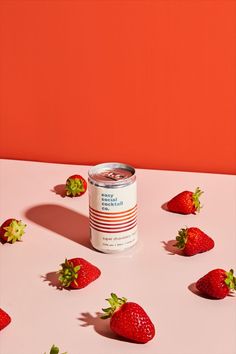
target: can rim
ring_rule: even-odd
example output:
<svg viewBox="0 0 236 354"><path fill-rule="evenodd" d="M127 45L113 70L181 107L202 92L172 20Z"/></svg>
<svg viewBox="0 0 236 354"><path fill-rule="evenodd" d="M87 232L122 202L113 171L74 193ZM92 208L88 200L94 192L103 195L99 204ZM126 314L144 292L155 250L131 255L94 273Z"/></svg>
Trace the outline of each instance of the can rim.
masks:
<svg viewBox="0 0 236 354"><path fill-rule="evenodd" d="M115 186L113 187L125 186L132 183L136 180L135 169L135 168L129 165L124 163L114 162L106 162L108 163L104 163L98 164L90 168L88 172L89 180L89 182L95 185L100 186ZM95 173L97 173L103 169L105 170L107 168L119 168L130 171L132 173L129 177L120 180L102 181L96 178Z"/></svg>

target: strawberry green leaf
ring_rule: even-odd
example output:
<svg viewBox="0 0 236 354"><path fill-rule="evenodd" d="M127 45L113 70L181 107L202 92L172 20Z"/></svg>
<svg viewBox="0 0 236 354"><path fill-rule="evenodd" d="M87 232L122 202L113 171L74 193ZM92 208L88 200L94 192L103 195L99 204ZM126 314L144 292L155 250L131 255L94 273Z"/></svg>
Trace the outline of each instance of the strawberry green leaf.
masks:
<svg viewBox="0 0 236 354"><path fill-rule="evenodd" d="M116 294L112 293L111 294L111 298L106 299L109 303L110 305L111 306L105 309L101 309L106 313L100 317L103 319L106 319L112 317L113 313L120 308L123 304L127 302L127 300L125 297L119 298Z"/></svg>
<svg viewBox="0 0 236 354"><path fill-rule="evenodd" d="M48 354L59 354L59 348L54 345L53 345L50 350L50 353ZM67 352L63 352L65 353L61 353L63 354L67 354ZM45 352L44 354L46 354Z"/></svg>
<svg viewBox="0 0 236 354"><path fill-rule="evenodd" d="M202 192L198 186L192 196L193 202L194 205L197 212L200 212L201 207L202 208L199 198L203 193L203 190Z"/></svg>
<svg viewBox="0 0 236 354"><path fill-rule="evenodd" d="M53 345L50 351L50 354L58 354L59 352L59 348Z"/></svg>
<svg viewBox="0 0 236 354"><path fill-rule="evenodd" d="M84 184L82 180L79 178L69 178L66 183L66 192L67 196L71 196L72 195L74 197L84 192L85 190Z"/></svg>
<svg viewBox="0 0 236 354"><path fill-rule="evenodd" d="M61 265L62 269L58 271L59 276L58 278L60 282L63 287L69 287L72 282L75 282L76 285L76 280L78 277L78 271L80 270L80 266L79 265L74 267L72 262L70 262L66 259L64 263L62 264Z"/></svg>
<svg viewBox="0 0 236 354"><path fill-rule="evenodd" d="M7 242L15 243L16 241L20 240L23 235L25 232L26 223L25 225L20 219L19 221L14 219L13 219L9 225L9 226L4 227L5 232L4 237L5 237L7 238Z"/></svg>
<svg viewBox="0 0 236 354"><path fill-rule="evenodd" d="M184 249L186 243L188 238L188 228L183 228L178 231L178 236L176 238L177 243L174 245L180 249Z"/></svg>
<svg viewBox="0 0 236 354"><path fill-rule="evenodd" d="M236 277L234 277L234 270L232 269L228 272L226 272L225 284L227 285L230 290L235 291L236 289Z"/></svg>

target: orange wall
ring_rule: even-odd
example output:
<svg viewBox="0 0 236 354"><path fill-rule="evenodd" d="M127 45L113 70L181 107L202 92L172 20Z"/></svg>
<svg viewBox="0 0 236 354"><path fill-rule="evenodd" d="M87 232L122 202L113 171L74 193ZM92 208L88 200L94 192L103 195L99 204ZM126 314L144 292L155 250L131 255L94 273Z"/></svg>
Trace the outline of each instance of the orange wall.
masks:
<svg viewBox="0 0 236 354"><path fill-rule="evenodd" d="M83 164L92 164L113 160L126 162L138 167L149 168L227 173L236 174L236 1L224 0L220 1L182 0L177 1L139 0L93 0L63 0L0 0L0 81L1 157L6 158Z"/></svg>

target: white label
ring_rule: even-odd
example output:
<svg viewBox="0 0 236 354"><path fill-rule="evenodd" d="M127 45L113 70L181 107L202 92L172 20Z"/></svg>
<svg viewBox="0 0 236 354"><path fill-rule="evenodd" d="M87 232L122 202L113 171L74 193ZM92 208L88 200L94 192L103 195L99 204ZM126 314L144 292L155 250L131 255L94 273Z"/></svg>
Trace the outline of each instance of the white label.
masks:
<svg viewBox="0 0 236 354"><path fill-rule="evenodd" d="M121 188L108 188L100 187L89 184L89 213L91 233L91 242L93 247L103 252L114 252L121 251L134 245L137 241L137 199L136 182Z"/></svg>

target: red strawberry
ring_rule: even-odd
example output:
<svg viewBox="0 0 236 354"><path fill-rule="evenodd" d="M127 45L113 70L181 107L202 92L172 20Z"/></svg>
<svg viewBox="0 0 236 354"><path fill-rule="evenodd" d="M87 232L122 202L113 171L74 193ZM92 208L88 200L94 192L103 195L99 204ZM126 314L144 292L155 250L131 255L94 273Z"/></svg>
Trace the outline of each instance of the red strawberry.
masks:
<svg viewBox="0 0 236 354"><path fill-rule="evenodd" d="M11 321L11 317L2 309L0 307L0 330L1 330L7 326Z"/></svg>
<svg viewBox="0 0 236 354"><path fill-rule="evenodd" d="M232 269L228 272L222 269L214 269L205 275L197 281L196 286L199 291L203 294L215 299L222 299L227 296L230 292L236 290L236 279L234 276L234 272Z"/></svg>
<svg viewBox="0 0 236 354"><path fill-rule="evenodd" d="M212 238L211 238L198 228L194 227L189 227L191 228L183 228L178 232L178 236L176 237L177 243L176 242L176 247L183 250L183 254L187 256L192 256L199 253L205 252L213 248L214 246L214 242Z"/></svg>
<svg viewBox="0 0 236 354"><path fill-rule="evenodd" d="M68 177L66 181L66 195L72 197L81 196L86 192L87 188L87 183L85 179L81 176L79 175L73 175L69 177Z"/></svg>
<svg viewBox="0 0 236 354"><path fill-rule="evenodd" d="M87 261L81 258L75 258L67 260L66 258L65 263L61 264L62 269L58 272L59 274L59 280L63 287L76 289L80 289L85 287L95 280L100 276L101 272L98 268Z"/></svg>
<svg viewBox="0 0 236 354"><path fill-rule="evenodd" d="M13 218L10 218L3 223L0 228L0 237L2 241L6 242L13 243L19 240L21 240L21 238L25 232L24 230L26 226L21 220L17 220Z"/></svg>
<svg viewBox="0 0 236 354"><path fill-rule="evenodd" d="M196 214L196 212L199 212L201 207L199 199L203 192L197 186L197 188L194 193L190 191L184 191L180 193L174 197L167 203L167 207L168 211L169 211L182 214Z"/></svg>
<svg viewBox="0 0 236 354"><path fill-rule="evenodd" d="M153 324L148 316L141 306L136 303L132 302L127 302L127 299L123 297L119 299L116 294L112 293L111 298L107 299L111 307L104 309L105 315L102 316L103 319L110 318L110 327L112 331L121 336L135 342L141 343L145 343L151 340L155 335L155 328Z"/></svg>

